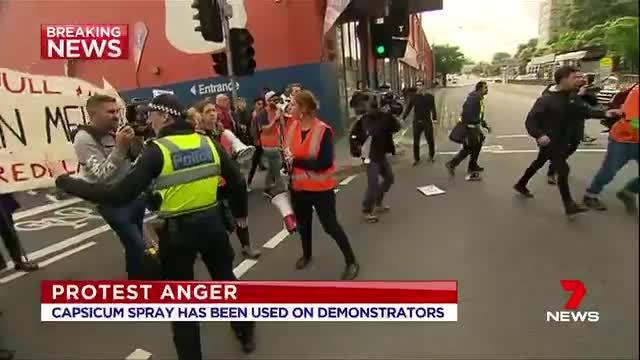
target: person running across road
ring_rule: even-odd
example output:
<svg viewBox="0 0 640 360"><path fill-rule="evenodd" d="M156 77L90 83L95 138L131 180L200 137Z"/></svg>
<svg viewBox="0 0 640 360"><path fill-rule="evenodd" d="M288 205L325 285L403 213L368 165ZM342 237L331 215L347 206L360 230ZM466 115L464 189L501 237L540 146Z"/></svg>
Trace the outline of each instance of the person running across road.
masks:
<svg viewBox="0 0 640 360"><path fill-rule="evenodd" d="M616 115L623 115L622 119L617 121L611 128L607 152L602 165L592 181L584 196L583 202L587 207L598 210L607 210L606 206L599 200L599 195L602 191L613 179L619 170L632 160L639 161L639 87L636 83L627 97L620 111L616 112ZM637 213L636 197L640 190L640 178L637 176L624 186L624 188L616 193L617 198L623 202L628 212L633 214Z"/></svg>
<svg viewBox="0 0 640 360"><path fill-rule="evenodd" d="M174 95L161 95L154 98L149 105L148 120L157 136L155 140L150 140L132 170L123 179L110 185L102 184L92 184L65 174L63 170L48 164L59 188L71 194L93 202L117 207L131 202L150 186L154 189L153 203L163 224L159 234L160 256L164 278L169 281L194 281L194 263L199 252L212 280L225 281L237 281L233 271L233 249L230 244L218 199L218 184L223 177L227 181L229 204L239 223L247 223L248 202L245 182L237 166L220 145L206 136L195 133L190 124L184 119L182 105ZM199 322L172 322L173 339L179 360L202 360ZM246 353L255 351L254 322L232 322L232 328Z"/></svg>
<svg viewBox="0 0 640 360"><path fill-rule="evenodd" d="M325 232L333 238L339 247L345 259L346 267L342 276L342 280L353 280L359 272L359 267L347 236L337 218L335 189L336 185L334 157L333 130L325 123L315 116L319 105L311 92L304 90L295 95L291 102L291 114L294 119L287 131L286 138L286 156L291 170L291 191L293 206L298 225L303 255L296 261L296 269L304 269L312 261L312 220L314 209Z"/></svg>
<svg viewBox="0 0 640 360"><path fill-rule="evenodd" d="M591 109L581 102L575 92L579 71L574 66L564 66L555 71L554 78L556 86L551 87L549 92L538 98L526 118L525 125L528 133L535 139L539 146L538 156L525 171L514 187L516 191L526 197L533 197L527 186L529 181L548 159L557 172L557 183L566 215L570 217L587 211L588 209L576 203L573 198L570 189L568 179L570 170L567 160L570 153L570 146L575 136L576 123L589 116Z"/></svg>
<svg viewBox="0 0 640 360"><path fill-rule="evenodd" d="M433 126L433 121L437 121L437 116L435 100L434 96L427 91L422 80L416 81L417 93L411 97L402 117L405 120L412 109L414 110L413 129L413 145L414 165L420 164L420 139L423 132L428 145L430 161L434 162L435 154L435 146Z"/></svg>
<svg viewBox="0 0 640 360"><path fill-rule="evenodd" d="M463 147L454 158L445 164L450 176L455 176L455 168L468 156L470 156L467 175L466 179L472 181L481 180L480 173L485 169L478 165L478 160L484 141L485 137L481 129L481 127L490 132L491 130L485 120L485 111L484 98L488 92L488 86L486 82L480 81L475 86L475 90L468 95L462 107L461 122L461 126L465 126L464 133Z"/></svg>

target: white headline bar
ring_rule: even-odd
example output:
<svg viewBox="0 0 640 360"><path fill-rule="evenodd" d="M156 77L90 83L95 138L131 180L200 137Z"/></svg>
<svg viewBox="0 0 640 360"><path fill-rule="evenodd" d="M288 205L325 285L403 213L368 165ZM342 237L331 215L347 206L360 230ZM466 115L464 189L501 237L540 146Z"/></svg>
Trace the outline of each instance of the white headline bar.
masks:
<svg viewBox="0 0 640 360"><path fill-rule="evenodd" d="M368 321L385 322L389 321L404 322L457 322L457 304L218 304L214 305L202 304L141 304L41 304L41 322L78 322L82 321L101 322L105 321L134 322L197 321L302 321L346 321L351 322Z"/></svg>

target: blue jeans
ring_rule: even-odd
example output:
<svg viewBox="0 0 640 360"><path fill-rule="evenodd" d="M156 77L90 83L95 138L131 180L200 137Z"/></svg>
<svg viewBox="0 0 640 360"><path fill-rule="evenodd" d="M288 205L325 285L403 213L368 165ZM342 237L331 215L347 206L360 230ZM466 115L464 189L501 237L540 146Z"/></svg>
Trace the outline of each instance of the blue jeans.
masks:
<svg viewBox="0 0 640 360"><path fill-rule="evenodd" d="M597 195L602 191L605 186L611 182L619 170L632 160L639 161L639 145L636 143L621 143L610 139L604 161L598 172L593 179L587 193L593 195ZM634 193L640 193L640 178L636 177L625 185L624 189Z"/></svg>
<svg viewBox="0 0 640 360"><path fill-rule="evenodd" d="M141 199L137 199L129 204L121 207L116 207L104 205L100 205L96 208L105 221L113 230L119 238L125 250L125 255L126 269L129 279L143 279L145 275L145 244L142 231L143 223L145 212L145 202Z"/></svg>

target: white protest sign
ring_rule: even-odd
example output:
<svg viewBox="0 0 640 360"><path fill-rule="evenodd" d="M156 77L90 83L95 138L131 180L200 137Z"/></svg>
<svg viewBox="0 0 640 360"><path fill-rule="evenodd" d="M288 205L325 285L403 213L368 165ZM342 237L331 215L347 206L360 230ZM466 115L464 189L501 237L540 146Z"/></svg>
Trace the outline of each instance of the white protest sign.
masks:
<svg viewBox="0 0 640 360"><path fill-rule="evenodd" d="M416 189L426 196L431 196L445 194L445 191L441 189L434 185L426 185L428 186L419 187Z"/></svg>
<svg viewBox="0 0 640 360"><path fill-rule="evenodd" d="M80 125L88 123L90 119L84 105L89 96L97 93L115 96L120 105L124 107L124 102L113 88L104 80L102 89L84 80L59 76L49 76L24 73L0 67L0 194L53 186L53 181L46 166L46 161L62 163L62 167L68 172L74 174L77 170L77 160L70 141L72 132Z"/></svg>

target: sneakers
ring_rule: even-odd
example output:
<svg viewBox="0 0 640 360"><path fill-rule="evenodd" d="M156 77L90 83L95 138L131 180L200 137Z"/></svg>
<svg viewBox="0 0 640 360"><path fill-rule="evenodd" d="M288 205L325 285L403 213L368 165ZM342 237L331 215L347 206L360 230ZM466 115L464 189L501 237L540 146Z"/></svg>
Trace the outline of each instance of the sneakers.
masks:
<svg viewBox="0 0 640 360"><path fill-rule="evenodd" d="M455 168L450 162L446 162L445 164L445 168L446 168L450 176L451 177L455 177Z"/></svg>
<svg viewBox="0 0 640 360"><path fill-rule="evenodd" d="M373 212L365 212L364 215L365 222L366 221L370 223L376 223L380 220L379 219Z"/></svg>
<svg viewBox="0 0 640 360"><path fill-rule="evenodd" d="M359 273L360 266L357 262L353 262L355 263L348 264L345 269L341 278L343 280L352 280L356 278Z"/></svg>
<svg viewBox="0 0 640 360"><path fill-rule="evenodd" d="M617 198L622 201L625 207L627 212L631 214L637 213L638 210L636 202L636 195L633 193L626 190L622 190L618 192L617 191L616 196Z"/></svg>
<svg viewBox="0 0 640 360"><path fill-rule="evenodd" d="M485 169L484 168L479 166L474 166L476 167L472 167L469 171L470 172L483 172Z"/></svg>
<svg viewBox="0 0 640 360"><path fill-rule="evenodd" d="M302 256L296 261L295 268L298 270L304 269L305 268L310 264L311 260L311 258L309 258Z"/></svg>
<svg viewBox="0 0 640 360"><path fill-rule="evenodd" d="M533 195L526 186L518 184L517 184L512 188L521 195L527 198L531 198L535 197Z"/></svg>
<svg viewBox="0 0 640 360"><path fill-rule="evenodd" d="M39 269L39 265L36 263L29 261L23 261L14 265L14 269L17 271L31 272Z"/></svg>
<svg viewBox="0 0 640 360"><path fill-rule="evenodd" d="M550 185L557 185L557 180L555 175L552 175L547 177L547 183Z"/></svg>
<svg viewBox="0 0 640 360"><path fill-rule="evenodd" d="M261 253L259 250L254 249L250 246L243 246L241 252L244 257L248 259L256 259L260 257Z"/></svg>
<svg viewBox="0 0 640 360"><path fill-rule="evenodd" d="M466 181L478 181L482 180L480 173L476 172L471 172L470 174L469 172L465 178Z"/></svg>
<svg viewBox="0 0 640 360"><path fill-rule="evenodd" d="M607 210L607 209L606 205L601 202L598 197L585 195L583 198L583 204L590 209L599 211L603 211Z"/></svg>
<svg viewBox="0 0 640 360"><path fill-rule="evenodd" d="M577 215L582 214L589 211L589 209L575 203L571 203L573 204L570 204L565 207L565 211L566 215L570 218L572 218Z"/></svg>

